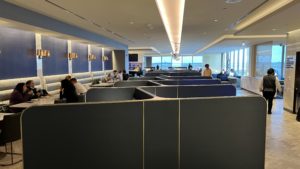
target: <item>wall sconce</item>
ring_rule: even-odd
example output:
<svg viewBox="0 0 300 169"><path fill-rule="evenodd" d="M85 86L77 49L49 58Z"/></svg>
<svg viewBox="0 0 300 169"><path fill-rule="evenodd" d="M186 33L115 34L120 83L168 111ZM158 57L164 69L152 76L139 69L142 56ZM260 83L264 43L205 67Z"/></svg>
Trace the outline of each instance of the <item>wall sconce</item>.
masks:
<svg viewBox="0 0 300 169"><path fill-rule="evenodd" d="M88 60L91 61L96 60L96 56L92 54L91 54L89 55L88 56Z"/></svg>
<svg viewBox="0 0 300 169"><path fill-rule="evenodd" d="M36 57L37 55L39 59L50 57L50 51L49 50L37 49L36 52Z"/></svg>
<svg viewBox="0 0 300 169"><path fill-rule="evenodd" d="M104 62L108 60L109 60L107 56L102 56L102 61L104 61Z"/></svg>
<svg viewBox="0 0 300 169"><path fill-rule="evenodd" d="M68 59L71 60L78 58L78 54L76 53L68 53Z"/></svg>

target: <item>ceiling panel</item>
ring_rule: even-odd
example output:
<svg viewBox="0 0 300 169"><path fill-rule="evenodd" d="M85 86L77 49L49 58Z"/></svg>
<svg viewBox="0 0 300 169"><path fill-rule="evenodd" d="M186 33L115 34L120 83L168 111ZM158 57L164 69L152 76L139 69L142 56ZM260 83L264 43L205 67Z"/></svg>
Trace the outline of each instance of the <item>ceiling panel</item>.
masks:
<svg viewBox="0 0 300 169"><path fill-rule="evenodd" d="M300 1L296 0L295 2L283 8L271 15L254 24L242 31L237 34L240 35L251 35L255 34L260 35L275 35L284 34L291 31L298 29L300 29L299 15L300 7Z"/></svg>
<svg viewBox="0 0 300 169"><path fill-rule="evenodd" d="M84 0L50 0L46 1L36 0L6 0L17 5L37 12L59 20L108 37L126 44L130 47L154 47L162 53L171 53L171 47L154 0ZM184 18L181 53L184 54L191 54L224 34L232 33L231 26L242 17L246 15L266 0L245 0L236 4L226 4L224 0L186 0L186 4ZM219 22L213 22L216 18Z"/></svg>

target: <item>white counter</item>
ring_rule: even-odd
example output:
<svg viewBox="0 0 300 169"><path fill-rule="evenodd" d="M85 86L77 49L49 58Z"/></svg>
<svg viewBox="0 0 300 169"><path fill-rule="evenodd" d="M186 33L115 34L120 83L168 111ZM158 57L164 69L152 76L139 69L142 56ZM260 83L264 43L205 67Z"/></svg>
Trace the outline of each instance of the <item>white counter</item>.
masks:
<svg viewBox="0 0 300 169"><path fill-rule="evenodd" d="M261 95L262 95L262 91L261 93L259 89L261 84L262 78L263 77L251 77L243 76L245 77L241 77L241 85L240 83L241 88L255 93Z"/></svg>

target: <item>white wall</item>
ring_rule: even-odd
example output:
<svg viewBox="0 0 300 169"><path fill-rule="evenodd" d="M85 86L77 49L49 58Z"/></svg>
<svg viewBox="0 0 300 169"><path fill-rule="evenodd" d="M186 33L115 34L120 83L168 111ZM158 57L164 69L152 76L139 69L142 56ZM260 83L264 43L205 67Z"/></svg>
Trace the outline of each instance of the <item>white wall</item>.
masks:
<svg viewBox="0 0 300 169"><path fill-rule="evenodd" d="M220 73L221 69L221 53L217 54L204 54L203 57L203 68L205 64L209 64L211 69L212 69L213 73Z"/></svg>
<svg viewBox="0 0 300 169"><path fill-rule="evenodd" d="M295 78L295 64L294 62L293 68L287 68L285 72L285 79L284 98L284 107L286 110L291 111L293 110L294 90ZM294 31L288 34L287 43L287 51L286 58L289 59L296 60L296 52L299 51L300 51L300 30L296 30L298 31Z"/></svg>

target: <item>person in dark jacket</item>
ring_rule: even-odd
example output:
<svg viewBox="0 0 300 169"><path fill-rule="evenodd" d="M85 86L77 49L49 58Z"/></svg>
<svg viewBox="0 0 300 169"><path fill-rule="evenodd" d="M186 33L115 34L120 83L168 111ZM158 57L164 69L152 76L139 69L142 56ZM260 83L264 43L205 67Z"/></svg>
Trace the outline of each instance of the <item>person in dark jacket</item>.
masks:
<svg viewBox="0 0 300 169"><path fill-rule="evenodd" d="M67 103L78 102L79 100L78 96L76 92L76 88L75 87L70 80L66 79L65 79L61 81L61 87L60 98L62 99L66 99L66 101Z"/></svg>
<svg viewBox="0 0 300 169"><path fill-rule="evenodd" d="M9 103L11 105L17 104L20 103L26 102L30 100L30 96L32 95L32 92L27 93L26 90L27 92L27 88L25 84L26 83L18 83L13 91L10 96Z"/></svg>
<svg viewBox="0 0 300 169"><path fill-rule="evenodd" d="M268 114L272 114L272 110L273 100L275 95L277 91L277 89L280 93L282 91L281 86L278 79L274 74L274 72L275 72L273 68L269 68L267 72L267 75L263 77L263 78L260 89L263 93L264 98L268 101Z"/></svg>

